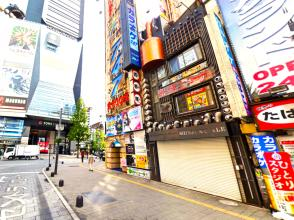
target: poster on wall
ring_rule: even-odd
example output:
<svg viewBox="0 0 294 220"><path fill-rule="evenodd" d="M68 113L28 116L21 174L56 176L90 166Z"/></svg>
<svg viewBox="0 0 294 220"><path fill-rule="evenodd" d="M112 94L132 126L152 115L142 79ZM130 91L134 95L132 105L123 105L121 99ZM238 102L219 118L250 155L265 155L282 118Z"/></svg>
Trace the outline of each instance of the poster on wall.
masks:
<svg viewBox="0 0 294 220"><path fill-rule="evenodd" d="M147 151L145 137L145 131L143 130L144 131L140 131L134 132L134 139L135 149L136 155L147 155Z"/></svg>
<svg viewBox="0 0 294 220"><path fill-rule="evenodd" d="M123 131L123 132L127 132L139 130L143 129L142 114L142 110L140 106L138 106L133 108L132 108L122 112L121 115L122 115Z"/></svg>
<svg viewBox="0 0 294 220"><path fill-rule="evenodd" d="M281 129L293 129L294 127L294 98L290 99L266 103L253 106L253 109L254 115L260 131L272 130Z"/></svg>
<svg viewBox="0 0 294 220"><path fill-rule="evenodd" d="M293 0L275 1L268 0L256 1L245 0L227 1L217 0L222 13L227 31L232 43L244 79L252 97L269 92L270 89L281 85L288 85L288 90L284 93L290 93L294 91L294 43L292 38L294 29L293 17L294 13Z"/></svg>
<svg viewBox="0 0 294 220"><path fill-rule="evenodd" d="M113 136L118 135L122 133L122 118L121 114L117 114L119 115L107 117L106 120L106 136Z"/></svg>
<svg viewBox="0 0 294 220"><path fill-rule="evenodd" d="M139 168L143 169L147 169L149 168L148 164L148 160L146 155L136 155L136 167Z"/></svg>

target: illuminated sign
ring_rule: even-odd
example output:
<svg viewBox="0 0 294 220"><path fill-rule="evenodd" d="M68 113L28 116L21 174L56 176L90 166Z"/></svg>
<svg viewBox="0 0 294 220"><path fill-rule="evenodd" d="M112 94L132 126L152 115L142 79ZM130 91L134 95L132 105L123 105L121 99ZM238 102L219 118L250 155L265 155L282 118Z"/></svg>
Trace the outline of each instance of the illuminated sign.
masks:
<svg viewBox="0 0 294 220"><path fill-rule="evenodd" d="M218 4L221 10L229 36L235 50L241 71L251 95L254 97L267 92L272 88L281 85L288 85L289 89L287 93L294 93L294 62L293 57L294 51L292 35L293 35L293 20L294 9L292 0L276 1L258 1L244 1L240 0L232 1L224 1L218 0Z"/></svg>
<svg viewBox="0 0 294 220"><path fill-rule="evenodd" d="M213 71L209 69L206 69L202 71L193 75L176 82L159 90L158 93L159 98L161 98L174 93L184 90L190 87L211 79L214 75Z"/></svg>
<svg viewBox="0 0 294 220"><path fill-rule="evenodd" d="M275 152L279 151L278 147L275 141L275 139L273 135L252 135L251 138L256 156L258 160L258 162L261 168L266 168L266 165L264 157L264 152Z"/></svg>
<svg viewBox="0 0 294 220"><path fill-rule="evenodd" d="M121 27L122 31L123 49L124 59L123 63L123 67L124 69L128 69L133 66L134 67L140 68L141 67L140 56L139 46L138 35L137 26L136 15L136 11L134 5L133 0L122 0L121 3L121 9L120 7L121 15Z"/></svg>
<svg viewBox="0 0 294 220"><path fill-rule="evenodd" d="M253 111L255 115L256 121L259 127L259 130L263 131L267 130L286 129L293 129L294 127L294 98L286 100L279 101L263 104L253 106Z"/></svg>
<svg viewBox="0 0 294 220"><path fill-rule="evenodd" d="M248 102L246 96L245 91L243 87L235 61L228 41L225 34L222 24L219 18L215 15L216 22L219 28L220 33L223 40L224 45L226 49L226 52L228 56L229 60L231 64L232 69L235 75L235 76L239 91L241 95L244 106L248 115L252 115L251 114Z"/></svg>

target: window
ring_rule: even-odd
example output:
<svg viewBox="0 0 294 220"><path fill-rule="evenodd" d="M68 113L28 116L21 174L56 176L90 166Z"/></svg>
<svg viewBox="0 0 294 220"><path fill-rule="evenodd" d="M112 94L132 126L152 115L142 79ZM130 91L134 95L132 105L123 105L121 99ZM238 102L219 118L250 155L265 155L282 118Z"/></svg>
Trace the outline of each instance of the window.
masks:
<svg viewBox="0 0 294 220"><path fill-rule="evenodd" d="M196 44L170 60L169 63L172 74L174 74L181 70L182 69L202 59L203 59L203 54L201 48L200 43L196 43Z"/></svg>
<svg viewBox="0 0 294 220"><path fill-rule="evenodd" d="M215 102L212 90L211 85L206 85L206 86L190 91L175 97L175 101L176 105L177 113L180 114L195 112L198 112L216 107L216 102Z"/></svg>
<svg viewBox="0 0 294 220"><path fill-rule="evenodd" d="M9 152L13 152L14 150L14 148L7 148L6 152L8 153Z"/></svg>
<svg viewBox="0 0 294 220"><path fill-rule="evenodd" d="M165 77L166 77L167 73L166 72L165 66L163 65L157 69L156 72L158 79L159 80Z"/></svg>

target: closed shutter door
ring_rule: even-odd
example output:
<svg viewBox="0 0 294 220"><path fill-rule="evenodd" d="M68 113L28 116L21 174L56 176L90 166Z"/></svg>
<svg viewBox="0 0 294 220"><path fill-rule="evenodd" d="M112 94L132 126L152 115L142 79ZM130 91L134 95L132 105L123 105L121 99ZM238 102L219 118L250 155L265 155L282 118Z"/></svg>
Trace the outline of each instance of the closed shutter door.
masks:
<svg viewBox="0 0 294 220"><path fill-rule="evenodd" d="M158 151L161 180L163 182L195 190L215 195L235 200L241 201L241 197L230 154L227 143L225 138L206 138L204 139L195 139L171 141L158 141Z"/></svg>

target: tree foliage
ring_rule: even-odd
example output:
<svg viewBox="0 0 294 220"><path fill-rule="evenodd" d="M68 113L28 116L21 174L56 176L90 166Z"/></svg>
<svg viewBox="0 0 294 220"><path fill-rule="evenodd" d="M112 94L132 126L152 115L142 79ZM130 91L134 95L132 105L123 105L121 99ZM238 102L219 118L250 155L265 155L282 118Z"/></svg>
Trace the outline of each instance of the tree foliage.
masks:
<svg viewBox="0 0 294 220"><path fill-rule="evenodd" d="M103 130L97 130L97 136L98 150L101 151L105 150L106 143L105 140L105 135Z"/></svg>
<svg viewBox="0 0 294 220"><path fill-rule="evenodd" d="M87 108L86 108L82 99L79 99L76 104L76 109L71 118L71 125L70 130L68 136L69 140L78 142L77 143L77 148L78 152L79 152L80 144L80 143L88 140L90 136L90 130L88 126L87 120L88 120ZM77 153L77 157L79 154L79 153Z"/></svg>

